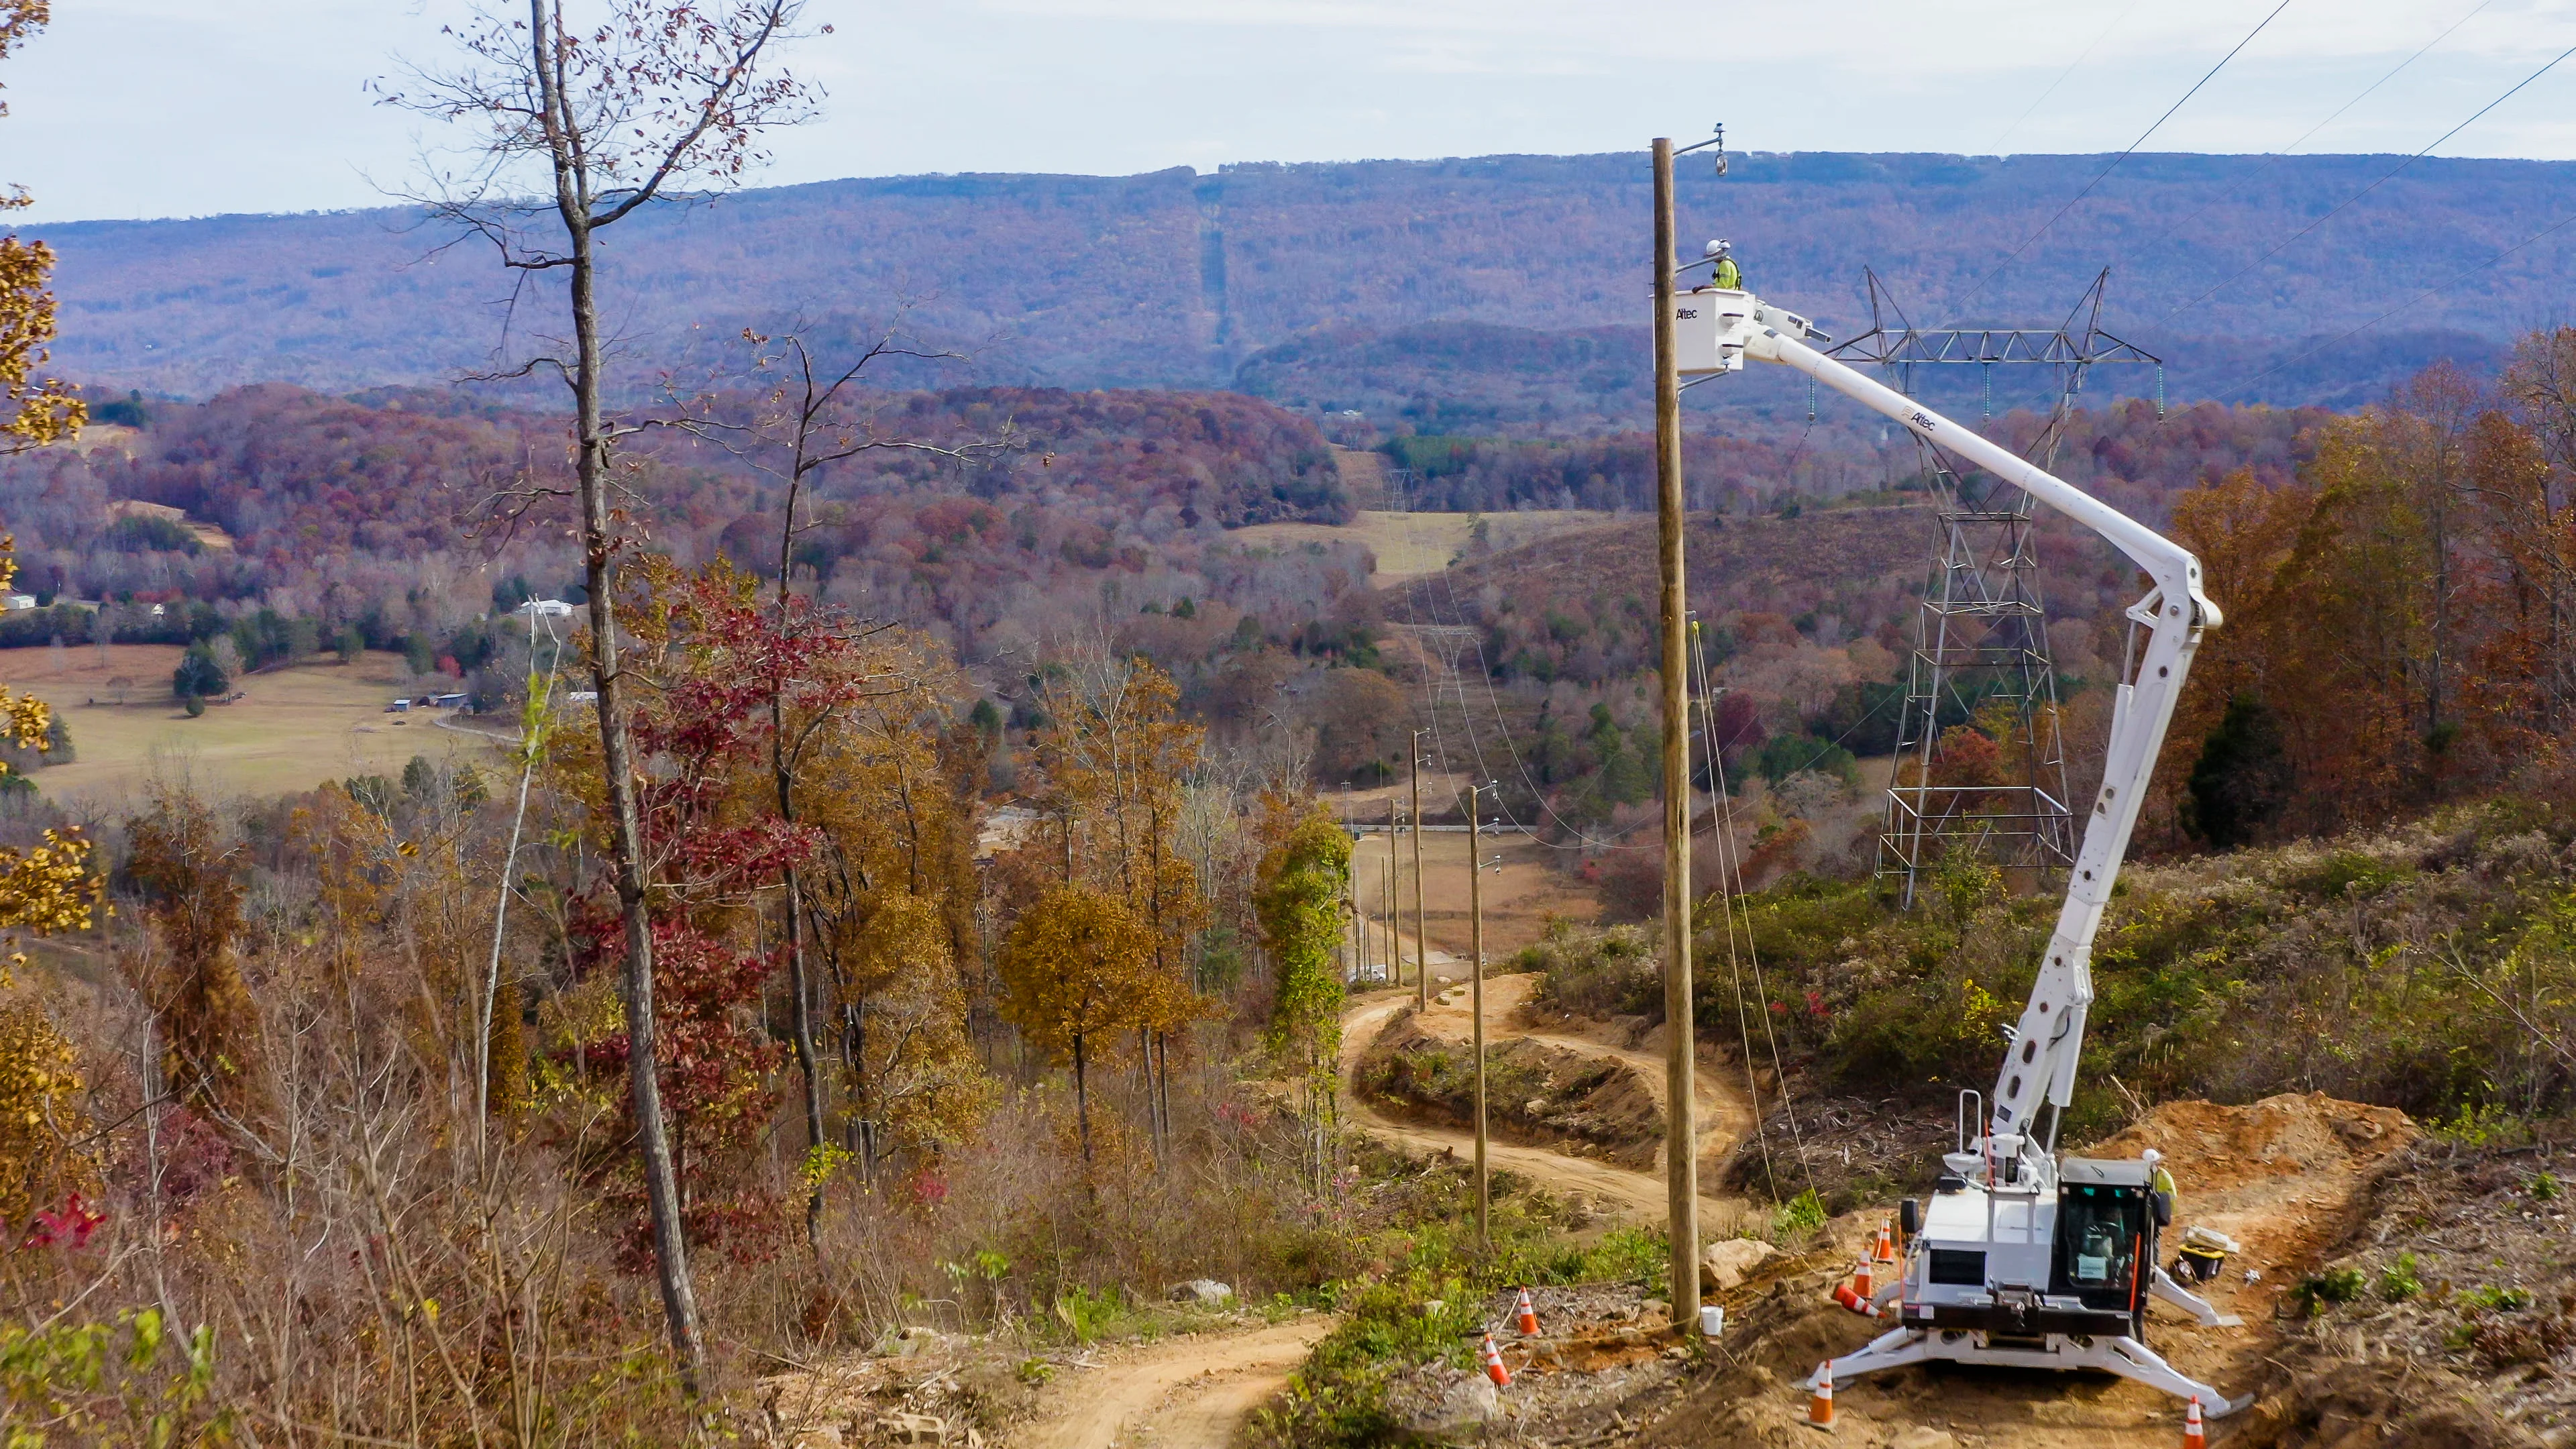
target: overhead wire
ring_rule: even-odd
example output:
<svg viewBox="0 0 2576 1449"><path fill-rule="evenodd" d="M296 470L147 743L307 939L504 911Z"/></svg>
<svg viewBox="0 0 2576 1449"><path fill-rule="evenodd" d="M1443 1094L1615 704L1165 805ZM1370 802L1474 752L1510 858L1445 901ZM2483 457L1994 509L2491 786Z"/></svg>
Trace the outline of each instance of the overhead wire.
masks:
<svg viewBox="0 0 2576 1449"><path fill-rule="evenodd" d="M2317 134L2420 59L2471 19L2491 7L2495 0L2482 1L2335 110L2285 146L2267 157L2264 164L2242 180L2225 186L2218 196L2181 221L2165 227L2159 234L2159 239L2184 231L2223 201L2251 186Z"/></svg>
<svg viewBox="0 0 2576 1449"><path fill-rule="evenodd" d="M2000 134L1994 144L1995 153L2001 155L2004 141L2020 128L2094 52L2107 37L2139 9L2145 0L2133 0L2132 4L2102 29L2093 40L2041 93L2028 109Z"/></svg>
<svg viewBox="0 0 2576 1449"><path fill-rule="evenodd" d="M2210 298L2301 239L2317 230L2425 157L2429 153L2576 54L2576 46L2563 51L2439 137L2332 208L2221 281L2165 313L2159 323Z"/></svg>
<svg viewBox="0 0 2576 1449"><path fill-rule="evenodd" d="M1717 833L1721 898L1732 946L1737 910L1741 911L1745 956L1752 969L1756 991L1764 1007L1761 1016L1774 1069L1778 1097L1798 1160L1810 1193L1816 1186L1811 1162L1795 1112L1794 1100L1787 1091L1784 1055L1780 1047L1766 979L1754 937L1750 907L1746 902L1740 845L1732 814L1732 792L1725 788L1722 766L1713 760L1713 781L1719 806L1714 823ZM1708 679L1704 640L1696 641L1694 650L1703 687Z"/></svg>
<svg viewBox="0 0 2576 1449"><path fill-rule="evenodd" d="M1645 849L1650 847L1621 845L1617 841L1641 828L1642 821L1606 839L1596 838L1554 809L1519 755L1491 682L1491 663L1483 653L1481 636L1465 623L1465 611L1457 599L1446 569L1439 574L1442 592L1447 595L1454 624L1444 626L1468 630L1479 667L1478 678L1486 694L1503 749L1542 812L1575 837L1575 843L1550 842L1512 815L1496 791L1496 807L1507 823L1544 847L1561 850L1603 849ZM1469 745L1487 779L1498 782L1499 777L1491 771L1476 740L1472 711L1466 696L1463 672L1453 668L1452 676L1469 734ZM1426 596L1436 619L1439 615L1439 602Z"/></svg>
<svg viewBox="0 0 2576 1449"><path fill-rule="evenodd" d="M2283 12L2293 0L2283 0L2145 130L2096 174L2080 191L2013 250L1951 306L1954 316L2100 185L2123 162L2141 146Z"/></svg>
<svg viewBox="0 0 2576 1449"><path fill-rule="evenodd" d="M1740 1051L1746 1072L1748 1098L1754 1122L1754 1136L1763 1165L1765 1181L1775 1202L1780 1199L1776 1171L1765 1130L1756 1060L1750 1038L1742 969L1731 910L1725 912L1725 930L1731 986L1736 1000ZM1723 753L1716 735L1713 697L1702 656L1698 697L1704 751L1712 774L1712 793L1725 790ZM1726 880L1721 868L1718 887L1722 903L1726 895ZM1701 632L1694 618L1690 631L1695 645ZM1712 836L1717 830L1716 811L1711 812Z"/></svg>

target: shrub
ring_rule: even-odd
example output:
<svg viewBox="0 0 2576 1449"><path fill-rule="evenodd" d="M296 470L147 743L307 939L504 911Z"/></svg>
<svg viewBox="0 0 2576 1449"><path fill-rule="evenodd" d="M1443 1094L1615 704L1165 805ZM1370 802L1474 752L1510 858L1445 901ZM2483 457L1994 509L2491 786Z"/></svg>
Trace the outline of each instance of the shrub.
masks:
<svg viewBox="0 0 2576 1449"><path fill-rule="evenodd" d="M2293 1296L2305 1310L2313 1311L2318 1303L2342 1304L2353 1301L2363 1293L2367 1280L2362 1270L2356 1267L2344 1266L2325 1270L2302 1281Z"/></svg>
<svg viewBox="0 0 2576 1449"><path fill-rule="evenodd" d="M2533 1300L2531 1292L2525 1288L2482 1285L2460 1295L2459 1301L2473 1312L2518 1312L2529 1307Z"/></svg>
<svg viewBox="0 0 2576 1449"><path fill-rule="evenodd" d="M2371 894L2400 879L2406 872L2401 868L2357 851L2344 851L2331 854L2311 870L2292 876L2285 884L2291 889L2333 900L2350 893Z"/></svg>
<svg viewBox="0 0 2576 1449"><path fill-rule="evenodd" d="M2378 1288L2381 1297L2388 1302L2402 1302L2419 1295L2424 1290L2419 1275L2419 1261L2413 1252L2404 1252L2383 1270L2380 1276Z"/></svg>
<svg viewBox="0 0 2576 1449"><path fill-rule="evenodd" d="M1816 1191L1810 1188L1774 1209L1771 1235L1774 1240L1783 1242L1822 1229L1826 1219L1824 1206Z"/></svg>
<svg viewBox="0 0 2576 1449"><path fill-rule="evenodd" d="M1542 940L1522 950L1514 960L1514 970L1543 973L1542 992L1547 999L1562 1009L1600 1016L1639 1015L1661 1017L1662 982L1659 962L1647 933L1632 926L1592 932L1560 920L1550 922Z"/></svg>

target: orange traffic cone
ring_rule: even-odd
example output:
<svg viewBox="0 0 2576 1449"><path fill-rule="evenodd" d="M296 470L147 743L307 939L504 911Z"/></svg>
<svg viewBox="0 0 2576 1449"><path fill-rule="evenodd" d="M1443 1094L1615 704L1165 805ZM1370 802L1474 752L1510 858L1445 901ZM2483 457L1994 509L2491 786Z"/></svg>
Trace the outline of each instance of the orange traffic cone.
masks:
<svg viewBox="0 0 2576 1449"><path fill-rule="evenodd" d="M1819 1365L1811 1397L1809 1424L1831 1431L1834 1422L1833 1391L1830 1360Z"/></svg>
<svg viewBox="0 0 2576 1449"><path fill-rule="evenodd" d="M1512 1381L1512 1376L1503 1362L1492 1336L1489 1332L1484 1340L1485 1369L1488 1376L1498 1388L1508 1388Z"/></svg>
<svg viewBox="0 0 2576 1449"><path fill-rule="evenodd" d="M1874 1297L1873 1261L1869 1258L1864 1258L1856 1265L1853 1276L1853 1289L1860 1298L1868 1299Z"/></svg>
<svg viewBox="0 0 2576 1449"><path fill-rule="evenodd" d="M2182 1439L2183 1449L2206 1449L2207 1443L2200 1400L2195 1395L2189 1402L2184 1423Z"/></svg>
<svg viewBox="0 0 2576 1449"><path fill-rule="evenodd" d="M1887 1224L1882 1223L1877 1230L1872 1253L1873 1262L1891 1263L1896 1261L1893 1233Z"/></svg>
<svg viewBox="0 0 2576 1449"><path fill-rule="evenodd" d="M1837 1285L1833 1291L1834 1301L1854 1313L1873 1318L1880 1316L1880 1311L1873 1300L1860 1294L1849 1284Z"/></svg>
<svg viewBox="0 0 2576 1449"><path fill-rule="evenodd" d="M1525 1286L1519 1293L1517 1308L1517 1328L1524 1337L1538 1336L1540 1329L1529 1290Z"/></svg>

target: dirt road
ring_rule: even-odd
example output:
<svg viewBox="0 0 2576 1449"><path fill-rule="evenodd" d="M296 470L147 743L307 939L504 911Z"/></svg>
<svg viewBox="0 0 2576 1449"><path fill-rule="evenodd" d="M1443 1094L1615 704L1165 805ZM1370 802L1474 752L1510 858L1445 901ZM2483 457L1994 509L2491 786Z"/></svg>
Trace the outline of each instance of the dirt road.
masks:
<svg viewBox="0 0 2576 1449"><path fill-rule="evenodd" d="M1488 1162L1493 1169L1521 1174L1560 1192L1578 1194L1623 1217L1660 1222L1668 1211L1663 1171L1638 1171L1541 1148L1488 1140ZM1535 978L1523 975L1487 978L1487 1035L1489 1043L1518 1036L1536 1036L1552 1045L1641 1065L1659 1104L1664 1100L1663 1063L1645 1053L1562 1033L1535 1032L1515 1021ZM1351 1110L1358 1124L1373 1136L1411 1152L1473 1157L1473 1133L1441 1125L1407 1122L1381 1112L1354 1091ZM1413 992L1379 992L1354 1001L1344 1015L1341 1070L1348 1082L1370 1043L1387 1021L1413 1001ZM1737 1134L1750 1128L1750 1114L1712 1073L1702 1071L1697 1080L1702 1120L1709 1124L1700 1132L1701 1158L1731 1145ZM1745 1209L1742 1202L1701 1197L1702 1230L1729 1233ZM1467 1029L1447 1017L1466 1017L1465 1006L1435 1004L1425 1023L1464 1036Z"/></svg>
<svg viewBox="0 0 2576 1449"><path fill-rule="evenodd" d="M1007 1436L1012 1449L1231 1449L1251 1411L1269 1398L1332 1325L1327 1316L1311 1314L1277 1325L1233 1334L1192 1336L1134 1349L1104 1351L1097 1367L1071 1371L1059 1379L1042 1416Z"/></svg>

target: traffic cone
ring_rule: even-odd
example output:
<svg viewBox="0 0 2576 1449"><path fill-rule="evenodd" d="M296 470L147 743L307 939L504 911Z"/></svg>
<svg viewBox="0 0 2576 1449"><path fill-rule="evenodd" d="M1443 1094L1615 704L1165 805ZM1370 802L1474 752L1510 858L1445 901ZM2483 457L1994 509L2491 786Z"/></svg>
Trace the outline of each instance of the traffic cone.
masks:
<svg viewBox="0 0 2576 1449"><path fill-rule="evenodd" d="M1830 1431L1834 1423L1833 1390L1830 1359L1819 1366L1811 1396L1809 1424Z"/></svg>
<svg viewBox="0 0 2576 1449"><path fill-rule="evenodd" d="M1887 1224L1882 1223L1877 1231L1872 1254L1873 1261L1883 1263L1892 1263L1896 1261L1896 1256L1893 1233Z"/></svg>
<svg viewBox="0 0 2576 1449"><path fill-rule="evenodd" d="M1512 1376L1503 1362L1492 1336L1489 1332L1484 1339L1485 1370L1488 1376L1498 1388L1508 1388L1512 1382Z"/></svg>
<svg viewBox="0 0 2576 1449"><path fill-rule="evenodd" d="M1519 1332L1525 1337L1539 1336L1540 1328L1529 1291L1525 1286L1519 1293L1517 1308L1517 1324Z"/></svg>
<svg viewBox="0 0 2576 1449"><path fill-rule="evenodd" d="M1864 1299L1872 1298L1874 1294L1873 1260L1865 1257L1856 1264L1853 1276L1853 1288L1857 1295Z"/></svg>
<svg viewBox="0 0 2576 1449"><path fill-rule="evenodd" d="M1855 1291L1850 1284L1837 1285L1833 1291L1834 1301L1854 1313L1873 1318L1880 1316L1880 1311L1873 1300Z"/></svg>
<svg viewBox="0 0 2576 1449"><path fill-rule="evenodd" d="M2184 1423L2182 1439L2183 1449L2206 1449L2207 1443L2201 1405L2198 1397L2194 1395L2189 1402Z"/></svg>

